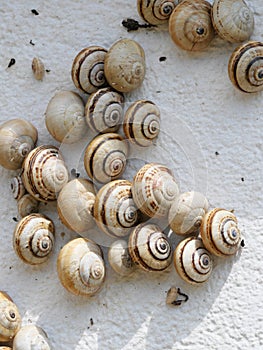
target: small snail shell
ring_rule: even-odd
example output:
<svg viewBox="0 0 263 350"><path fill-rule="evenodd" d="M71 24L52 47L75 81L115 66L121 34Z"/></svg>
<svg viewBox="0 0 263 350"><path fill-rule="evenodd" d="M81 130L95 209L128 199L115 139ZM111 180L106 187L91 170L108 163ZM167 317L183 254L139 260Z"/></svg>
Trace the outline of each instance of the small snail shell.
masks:
<svg viewBox="0 0 263 350"><path fill-rule="evenodd" d="M110 265L116 273L117 273L122 276L128 276L134 272L136 268L136 266L133 262L129 253L128 248L127 242L124 240L118 240L114 242L113 242L109 248L108 255L108 260Z"/></svg>
<svg viewBox="0 0 263 350"><path fill-rule="evenodd" d="M45 74L45 68L43 63L41 59L36 57L34 57L32 61L32 69L34 76L36 80L42 80Z"/></svg>
<svg viewBox="0 0 263 350"><path fill-rule="evenodd" d="M52 349L48 339L48 337L45 331L41 328L37 326L33 325L26 325L28 326L23 326L16 335L14 339L13 346L13 350L31 350L35 349L44 350L50 350Z"/></svg>
<svg viewBox="0 0 263 350"><path fill-rule="evenodd" d="M254 26L254 18L252 12L243 0L215 0L213 4L212 11L212 20L214 28L217 32L221 38L233 43L236 42L241 42L249 39L249 38L253 32Z"/></svg>
<svg viewBox="0 0 263 350"><path fill-rule="evenodd" d="M52 221L46 217L42 215L38 214L30 214L19 221L14 232L13 239L13 246L17 256L21 259L26 263L33 265L44 263L49 257L54 245L54 237L55 229Z"/></svg>
<svg viewBox="0 0 263 350"><path fill-rule="evenodd" d="M11 340L15 335L20 328L21 326L21 317L17 308L17 307L8 294L4 292L0 291L0 342L7 342Z"/></svg>
<svg viewBox="0 0 263 350"><path fill-rule="evenodd" d="M119 135L115 133L109 133L101 135L94 138L87 147L85 153L84 158L84 162L85 168L89 176L92 180L97 181L101 183L105 183L116 179L121 176L125 169L126 165L126 161L128 154L128 143Z"/></svg>
<svg viewBox="0 0 263 350"><path fill-rule="evenodd" d="M230 79L235 86L242 91L248 93L258 92L263 90L263 43L251 41L247 43L238 47L232 54L229 61L228 67L228 71Z"/></svg>
<svg viewBox="0 0 263 350"><path fill-rule="evenodd" d="M166 166L159 164L149 163L144 166L138 171L133 180L132 187L132 191L133 199L136 205L142 212L150 217L155 217L159 218L167 215L170 207L179 194L179 189L177 184L173 176L171 171Z"/></svg>
<svg viewBox="0 0 263 350"><path fill-rule="evenodd" d="M14 119L3 123L0 127L0 164L7 169L13 170L20 169L23 161L26 155L34 148L37 141L38 135L36 128L29 122L25 120L21 119Z"/></svg>
<svg viewBox="0 0 263 350"><path fill-rule="evenodd" d="M100 290L105 278L105 267L101 248L94 242L90 240L82 238L77 238L66 244L61 250L58 257L57 264L58 276L63 286L70 292L76 295L80 295L91 296Z"/></svg>
<svg viewBox="0 0 263 350"><path fill-rule="evenodd" d="M87 123L90 128L95 132L99 133L114 132L118 130L122 122L123 116L123 107L124 99L123 95L117 92L110 88L103 88L92 94L89 98L86 104L85 109L85 114Z"/></svg>
<svg viewBox="0 0 263 350"><path fill-rule="evenodd" d="M11 181L10 185L12 193L13 193L14 199L18 200L22 197L23 197L26 192L24 185L20 176L15 176Z"/></svg>
<svg viewBox="0 0 263 350"><path fill-rule="evenodd" d="M197 284L205 282L209 277L212 271L213 266L212 259L209 253L205 248L201 239L195 237L191 237L185 239L179 243L174 252L174 265L178 274L182 279L191 284Z"/></svg>
<svg viewBox="0 0 263 350"><path fill-rule="evenodd" d="M71 73L73 82L74 82L75 86L84 92L89 93L93 93L98 89L108 85L105 79L104 72L104 61L107 50L99 46L91 46L84 49L78 53L73 62Z"/></svg>
<svg viewBox="0 0 263 350"><path fill-rule="evenodd" d="M18 212L19 214L22 218L28 215L33 213L37 213L39 208L39 201L37 200L29 194L26 194L20 198L17 203Z"/></svg>
<svg viewBox="0 0 263 350"><path fill-rule="evenodd" d="M147 22L154 25L157 25L165 23L168 21L171 14L176 6L181 1L179 0L137 0L137 6L138 12L143 19Z"/></svg>
<svg viewBox="0 0 263 350"><path fill-rule="evenodd" d="M212 24L210 15L211 9L211 5L207 1L203 0L197 0L193 1L189 0L183 0L175 9L170 17L169 22L169 31L172 39L175 43L183 49L191 51L198 51L203 49L207 47L214 36L214 32Z"/></svg>
<svg viewBox="0 0 263 350"><path fill-rule="evenodd" d="M129 239L129 252L132 259L138 266L144 270L149 271L160 271L164 270L170 266L172 259L172 252L170 244L165 234L161 232L160 228L156 225L150 224L139 224L131 233Z"/></svg>
<svg viewBox="0 0 263 350"><path fill-rule="evenodd" d="M79 95L74 92L68 91L62 91L55 94L48 104L45 115L45 121L47 129L54 139L62 143L73 143L79 141L86 134L88 129L85 118L84 113L84 104L82 100Z"/></svg>
<svg viewBox="0 0 263 350"><path fill-rule="evenodd" d="M93 215L92 216L95 197L95 192L93 184L88 180L79 178L70 181L66 184L58 195L57 204L58 213L61 220L68 228L80 234L82 234L92 228L94 224Z"/></svg>
<svg viewBox="0 0 263 350"><path fill-rule="evenodd" d="M160 129L160 113L159 109L153 102L144 100L140 100L133 103L128 109L125 114L123 125L123 129L126 136L131 142L140 146L150 146L155 138L156 139L159 133Z"/></svg>
<svg viewBox="0 0 263 350"><path fill-rule="evenodd" d="M205 247L212 253L218 256L226 256L235 254L239 248L241 243L241 234L237 225L237 219L233 213L224 209L216 208L206 213L203 219L200 230L201 236Z"/></svg>
<svg viewBox="0 0 263 350"><path fill-rule="evenodd" d="M53 146L39 146L30 152L23 163L22 174L22 180L27 191L36 199L40 201L56 200L56 195L68 181L68 171L61 155L58 149Z"/></svg>
<svg viewBox="0 0 263 350"><path fill-rule="evenodd" d="M182 193L178 198L177 197L170 208L168 220L171 228L176 234L182 235L189 234L198 230L201 224L203 217L208 210L209 205L207 200L204 195L198 192L193 191L191 192Z"/></svg>
<svg viewBox="0 0 263 350"><path fill-rule="evenodd" d="M122 92L129 92L139 87L142 83L144 79L146 67L145 66L145 56L143 48L135 41L130 39L121 39L114 44L107 53L105 57L105 64L104 68L105 72L105 76L109 84L116 90Z"/></svg>
<svg viewBox="0 0 263 350"><path fill-rule="evenodd" d="M98 226L108 235L116 237L122 237L127 235L132 227L136 226L138 219L137 209L132 198L131 187L131 183L126 180L115 180L103 186L99 191L96 196L94 207L94 217L96 220Z"/></svg>

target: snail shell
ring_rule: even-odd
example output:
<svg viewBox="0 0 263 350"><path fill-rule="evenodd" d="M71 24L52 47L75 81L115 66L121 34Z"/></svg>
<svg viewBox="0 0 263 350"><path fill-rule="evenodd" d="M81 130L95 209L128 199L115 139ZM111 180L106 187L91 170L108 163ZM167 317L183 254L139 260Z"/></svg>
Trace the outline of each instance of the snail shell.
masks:
<svg viewBox="0 0 263 350"><path fill-rule="evenodd" d="M17 205L19 215L23 218L24 217L28 215L33 213L37 213L39 208L39 201L37 200L29 194L25 194L18 200Z"/></svg>
<svg viewBox="0 0 263 350"><path fill-rule="evenodd" d="M129 239L129 252L132 259L140 268L146 271L160 271L164 270L170 266L172 259L172 252L170 244L165 234L161 232L160 228L156 225L152 224L139 224L131 233Z"/></svg>
<svg viewBox="0 0 263 350"><path fill-rule="evenodd" d="M57 204L58 213L61 220L68 228L80 234L84 233L94 226L93 214L92 216L95 197L95 193L93 184L88 180L79 178L70 181L66 184L58 195Z"/></svg>
<svg viewBox="0 0 263 350"><path fill-rule="evenodd" d="M57 194L68 181L68 171L61 155L58 149L53 146L39 146L30 152L23 163L22 174L22 180L27 191L36 199L40 201L56 200Z"/></svg>
<svg viewBox="0 0 263 350"><path fill-rule="evenodd" d="M94 217L96 220L97 224L102 231L111 236L118 237L122 237L127 235L132 227L136 226L138 219L137 209L132 198L131 187L132 184L126 180L115 180L103 186L99 191L96 196L94 207Z"/></svg>
<svg viewBox="0 0 263 350"><path fill-rule="evenodd" d="M0 165L7 169L14 170L20 169L25 158L28 153L34 148L37 141L38 135L36 128L29 122L25 120L21 119L14 119L3 123L0 127Z"/></svg>
<svg viewBox="0 0 263 350"><path fill-rule="evenodd" d="M105 79L104 72L104 63L105 57L107 50L102 47L98 46L91 46L82 50L81 50L75 58L73 62L71 73L72 75L72 79L76 87L84 92L89 93L93 93L98 89L108 85Z"/></svg>
<svg viewBox="0 0 263 350"><path fill-rule="evenodd" d="M259 42L251 41L247 43L238 47L232 54L229 61L228 67L228 71L230 79L235 86L242 91L248 93L258 92L263 90L263 43Z"/></svg>
<svg viewBox="0 0 263 350"><path fill-rule="evenodd" d="M13 346L13 350L31 350L35 349L38 350L50 350L52 349L48 339L48 337L45 331L41 328L37 326L33 325L26 325L28 326L23 326L16 335L14 339Z"/></svg>
<svg viewBox="0 0 263 350"><path fill-rule="evenodd" d="M84 159L84 163L87 173L92 180L97 181L101 183L105 183L116 179L121 176L125 169L126 165L126 161L128 154L128 143L119 135L115 133L108 133L106 134L100 135L94 138L87 147L85 152Z"/></svg>
<svg viewBox="0 0 263 350"><path fill-rule="evenodd" d="M107 53L105 57L105 64L104 68L105 72L105 76L109 84L116 90L122 92L129 92L139 87L142 83L144 79L146 67L145 66L145 56L143 48L135 41L130 39L121 39L114 44Z"/></svg>
<svg viewBox="0 0 263 350"><path fill-rule="evenodd" d="M43 63L41 59L36 57L34 57L32 61L32 69L34 76L36 80L42 80L44 76L45 72L45 68Z"/></svg>
<svg viewBox="0 0 263 350"><path fill-rule="evenodd" d="M132 274L135 270L136 266L133 262L129 253L128 246L127 242L124 240L118 240L114 242L113 242L109 248L108 255L108 260L110 265L116 273L122 276L128 276Z"/></svg>
<svg viewBox="0 0 263 350"><path fill-rule="evenodd" d="M15 176L11 181L10 185L11 189L11 190L13 194L14 199L18 200L22 197L23 197L26 192L24 185L20 176Z"/></svg>
<svg viewBox="0 0 263 350"><path fill-rule="evenodd" d="M159 164L149 163L144 166L138 171L133 180L132 187L132 191L133 199L137 207L146 215L150 217L156 217L158 218L166 216L174 200L178 197L179 193L179 189L177 184L173 176L171 171L166 166Z"/></svg>
<svg viewBox="0 0 263 350"><path fill-rule="evenodd" d="M215 31L216 30L220 37L232 43L237 42L241 42L249 39L254 29L254 18L252 12L247 5L244 0L215 0L213 4L212 11L212 20Z"/></svg>
<svg viewBox="0 0 263 350"><path fill-rule="evenodd" d="M133 103L128 109L125 114L123 125L123 129L126 136L131 142L140 146L150 146L157 137L159 133L160 129L160 113L159 109L153 102L145 100L141 100Z"/></svg>
<svg viewBox="0 0 263 350"><path fill-rule="evenodd" d="M100 290L105 278L105 267L101 248L94 242L90 240L82 238L77 238L66 244L61 250L58 257L57 264L58 276L63 286L70 292L76 295L80 295L91 296Z"/></svg>
<svg viewBox="0 0 263 350"><path fill-rule="evenodd" d="M21 317L17 308L17 307L8 294L4 292L0 291L0 342L7 342L11 340L15 335L20 328L21 326Z"/></svg>
<svg viewBox="0 0 263 350"><path fill-rule="evenodd" d="M154 25L159 25L167 22L168 21L171 14L180 1L181 0L137 0L137 6L138 12L143 19L147 22Z"/></svg>
<svg viewBox="0 0 263 350"><path fill-rule="evenodd" d="M239 248L241 243L241 234L237 225L237 219L233 213L224 209L216 208L207 213L204 217L201 226L200 231L203 242L207 250L214 254L218 256L226 256L235 254Z"/></svg>
<svg viewBox="0 0 263 350"><path fill-rule="evenodd" d="M168 220L171 228L176 234L183 235L189 234L198 230L201 224L203 217L208 210L209 205L207 200L205 196L198 192L193 191L191 192L182 193L178 198L177 197L170 208Z"/></svg>
<svg viewBox="0 0 263 350"><path fill-rule="evenodd" d="M48 104L45 115L45 121L47 129L54 139L62 143L67 143L67 144L76 142L86 135L88 129L85 118L84 113L84 104L82 100L79 95L74 92L68 91L62 91L55 94Z"/></svg>
<svg viewBox="0 0 263 350"><path fill-rule="evenodd" d="M203 0L197 0L193 1L189 0L183 0L175 9L170 17L169 22L169 30L172 40L179 46L184 50L193 51L198 51L206 48L214 37L214 32L212 24L210 15L211 11L211 5L207 1Z"/></svg>
<svg viewBox="0 0 263 350"><path fill-rule="evenodd" d="M209 253L205 248L201 239L195 237L191 237L185 239L179 243L175 250L174 255L174 265L178 274L182 279L191 284L197 284L205 282L209 277L212 271L213 266L212 259Z"/></svg>

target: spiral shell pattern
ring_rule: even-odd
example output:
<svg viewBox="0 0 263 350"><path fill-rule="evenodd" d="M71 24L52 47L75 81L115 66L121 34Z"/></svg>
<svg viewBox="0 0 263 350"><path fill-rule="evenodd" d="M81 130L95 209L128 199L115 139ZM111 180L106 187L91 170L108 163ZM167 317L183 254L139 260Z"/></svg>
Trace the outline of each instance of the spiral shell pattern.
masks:
<svg viewBox="0 0 263 350"><path fill-rule="evenodd" d="M52 348L48 339L48 337L45 331L40 327L33 325L28 325L21 327L21 328L16 335L14 339L13 346L13 350L29 350L33 349L40 350L51 350Z"/></svg>
<svg viewBox="0 0 263 350"><path fill-rule="evenodd" d="M7 342L11 340L15 335L17 333L21 326L21 317L17 308L17 307L8 294L5 293L0 291L0 342Z"/></svg>
<svg viewBox="0 0 263 350"><path fill-rule="evenodd" d="M23 197L26 191L24 185L20 176L15 176L11 181L10 185L11 189L11 190L13 194L14 199L18 200L22 197Z"/></svg>
<svg viewBox="0 0 263 350"><path fill-rule="evenodd" d="M180 1L181 0L137 0L137 6L138 12L143 19L148 23L155 25L159 25L167 22L168 21L171 14Z"/></svg>
<svg viewBox="0 0 263 350"><path fill-rule="evenodd" d="M18 200L17 205L19 215L23 218L24 217L30 214L34 213L38 213L39 205L39 201L37 200L29 194L25 194Z"/></svg>

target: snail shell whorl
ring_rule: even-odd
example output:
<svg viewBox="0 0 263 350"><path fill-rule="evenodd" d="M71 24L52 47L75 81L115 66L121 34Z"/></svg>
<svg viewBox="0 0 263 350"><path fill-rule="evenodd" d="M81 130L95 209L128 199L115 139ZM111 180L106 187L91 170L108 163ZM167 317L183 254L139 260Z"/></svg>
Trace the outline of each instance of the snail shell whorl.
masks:
<svg viewBox="0 0 263 350"><path fill-rule="evenodd" d="M45 331L41 328L37 326L33 325L26 325L28 326L23 326L16 335L14 339L13 346L13 350L29 350L33 349L40 350L50 350L52 349L48 339L48 337Z"/></svg>
<svg viewBox="0 0 263 350"><path fill-rule="evenodd" d="M23 197L26 191L26 190L22 181L22 178L19 176L15 176L11 181L10 185L11 189L11 190L13 194L14 199L18 200L22 197Z"/></svg>
<svg viewBox="0 0 263 350"><path fill-rule="evenodd" d="M11 340L15 335L20 328L21 326L21 317L17 308L17 307L12 300L9 295L4 292L0 292L0 342L7 342Z"/></svg>
<svg viewBox="0 0 263 350"><path fill-rule="evenodd" d="M108 260L110 265L116 273L117 273L122 276L127 276L134 272L136 268L136 266L133 262L129 253L128 249L128 245L126 241L124 240L115 240L117 241L113 242L109 248L108 253Z"/></svg>
<svg viewBox="0 0 263 350"><path fill-rule="evenodd" d="M176 6L181 1L179 0L137 0L137 6L138 12L143 19L147 22L154 25L157 25L165 23L168 21L171 14Z"/></svg>
<svg viewBox="0 0 263 350"><path fill-rule="evenodd" d="M33 213L37 213L39 208L39 201L37 200L29 194L25 194L18 200L17 205L19 215L23 218L24 217Z"/></svg>

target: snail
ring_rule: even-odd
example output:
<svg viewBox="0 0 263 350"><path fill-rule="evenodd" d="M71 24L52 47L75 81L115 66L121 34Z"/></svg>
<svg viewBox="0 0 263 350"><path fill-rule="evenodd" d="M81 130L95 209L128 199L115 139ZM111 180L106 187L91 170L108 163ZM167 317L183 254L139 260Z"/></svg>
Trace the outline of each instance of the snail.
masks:
<svg viewBox="0 0 263 350"><path fill-rule="evenodd" d="M167 22L168 21L171 14L176 6L182 0L137 0L137 6L138 12L143 19L148 23L152 24L153 25L159 25Z"/></svg>
<svg viewBox="0 0 263 350"><path fill-rule="evenodd" d="M78 141L86 135L88 129L85 118L84 113L84 104L80 96L74 92L70 91L62 91L55 94L52 98L48 104L45 115L45 123L47 128L49 132L55 140L68 144L73 143Z"/></svg>
<svg viewBox="0 0 263 350"><path fill-rule="evenodd" d="M247 5L244 0L215 0L213 4L211 13L212 17L212 21L214 28L221 38L233 43L236 42L241 42L249 39L254 29L254 17L252 12Z"/></svg>
<svg viewBox="0 0 263 350"><path fill-rule="evenodd" d="M129 242L128 246L130 255L134 263L135 263L142 269L146 271L162 271L166 269L170 266L172 259L172 252L170 244L166 236L160 229L157 225L151 224L140 224L134 228L129 237Z"/></svg>
<svg viewBox="0 0 263 350"><path fill-rule="evenodd" d="M169 29L170 35L173 41L184 50L193 51L198 51L206 48L214 37L214 32L212 24L210 15L211 11L211 5L207 1L203 0L197 0L193 1L189 0L185 0L178 4L170 17L169 22Z"/></svg>
<svg viewBox="0 0 263 350"><path fill-rule="evenodd" d="M115 133L106 133L108 134L103 134L96 137L92 140L85 150L84 161L85 168L87 173L92 180L97 182L104 183L114 180L121 176L125 169L126 165L126 160L128 156L128 144L125 139L121 136Z"/></svg>
<svg viewBox="0 0 263 350"><path fill-rule="evenodd" d="M140 146L150 146L157 137L159 133L160 129L160 113L159 109L153 102L145 100L140 100L135 102L129 107L124 116L123 129L126 136L131 142Z"/></svg>
<svg viewBox="0 0 263 350"><path fill-rule="evenodd" d="M28 325L21 327L21 328L18 332L14 338L13 345L13 350L34 350L32 349L41 350L51 350L52 348L48 339L48 337L46 333L41 327L34 325Z"/></svg>
<svg viewBox="0 0 263 350"><path fill-rule="evenodd" d="M168 221L171 228L176 234L183 235L189 234L198 230L201 224L203 217L208 210L209 205L207 200L204 195L198 192L193 191L180 194L180 196L176 198L171 207L169 211Z"/></svg>
<svg viewBox="0 0 263 350"><path fill-rule="evenodd" d="M38 137L38 133L35 127L29 122L25 120L21 119L12 119L0 125L0 165L7 169L11 170L15 170L20 169L24 160L26 156L35 146Z"/></svg>
<svg viewBox="0 0 263 350"><path fill-rule="evenodd" d="M145 56L143 48L135 41L130 39L121 39L114 44L107 53L105 57L105 62L104 66L105 76L109 84L116 90L120 92L130 92L139 87L142 83L144 79L146 67L145 66Z"/></svg>
<svg viewBox="0 0 263 350"><path fill-rule="evenodd" d="M163 217L167 215L170 207L179 194L179 189L177 184L173 176L171 171L166 166L159 164L150 163L145 165L138 171L133 180L132 187L132 191L133 199L137 207L146 215L150 217L154 217L158 218Z"/></svg>
<svg viewBox="0 0 263 350"><path fill-rule="evenodd" d="M13 338L20 328L21 326L21 317L17 308L17 307L13 301L8 294L2 291L0 291L0 342L7 342L13 339Z"/></svg>
<svg viewBox="0 0 263 350"><path fill-rule="evenodd" d="M90 128L95 132L99 133L114 132L118 130L122 122L123 116L123 110L124 98L122 94L115 91L111 88L103 88L91 94L86 104L85 109L85 114L87 123Z"/></svg>
<svg viewBox="0 0 263 350"><path fill-rule="evenodd" d="M61 155L58 149L53 146L39 146L30 152L25 159L22 169L22 180L27 191L29 193L37 200L42 201L56 200L56 195L68 181L68 171Z"/></svg>
<svg viewBox="0 0 263 350"><path fill-rule="evenodd" d="M16 253L19 258L24 262L28 264L34 265L43 263L47 261L53 248L55 239L54 237L55 229L52 221L46 217L40 214L30 214L19 221L15 229L13 237L13 246Z"/></svg>
<svg viewBox="0 0 263 350"><path fill-rule="evenodd" d="M93 214L92 216L95 197L95 192L93 184L88 180L79 178L70 181L66 184L58 195L57 204L58 213L61 220L68 228L80 234L84 233L94 226Z"/></svg>
<svg viewBox="0 0 263 350"><path fill-rule="evenodd" d="M36 80L42 80L45 74L45 68L43 63L41 59L36 57L34 57L32 61L32 69L34 76Z"/></svg>
<svg viewBox="0 0 263 350"><path fill-rule="evenodd" d="M77 295L91 296L98 292L100 288L101 288L105 278L105 266L101 249L96 243L88 239L82 238L77 238L66 244L60 251L57 262L57 269L59 278L63 286L70 292Z"/></svg>
<svg viewBox="0 0 263 350"><path fill-rule="evenodd" d="M22 197L23 197L26 192L21 176L16 176L11 180L10 187L13 194L14 199L18 200Z"/></svg>
<svg viewBox="0 0 263 350"><path fill-rule="evenodd" d="M132 227L136 226L138 219L137 209L132 198L131 187L131 183L126 180L115 180L104 185L99 191L96 196L94 207L94 217L99 228L107 234L116 237L122 237L127 235Z"/></svg>
<svg viewBox="0 0 263 350"><path fill-rule="evenodd" d="M212 271L213 265L212 259L210 253L205 248L201 238L191 237L185 239L178 244L174 252L174 265L178 274L182 279L191 284L199 284L205 282L209 277Z"/></svg>
<svg viewBox="0 0 263 350"><path fill-rule="evenodd" d="M128 276L132 274L135 270L136 266L133 262L129 253L127 241L121 239L114 242L113 242L109 248L108 253L108 260L110 265L114 271L118 274L122 276Z"/></svg>
<svg viewBox="0 0 263 350"><path fill-rule="evenodd" d="M76 87L82 91L82 92L91 93L95 92L98 89L108 85L105 79L104 70L104 63L105 57L107 50L102 47L98 46L92 46L85 48L78 53L73 62L71 71L72 79Z"/></svg>
<svg viewBox="0 0 263 350"><path fill-rule="evenodd" d="M29 194L25 194L18 200L17 205L19 215L23 218L24 217L30 214L39 212L38 211L39 205L39 201L37 200Z"/></svg>
<svg viewBox="0 0 263 350"><path fill-rule="evenodd" d="M231 82L239 89L244 92L249 93L254 93L259 92L263 90L263 43L261 42L251 41L243 45L242 45L235 49L230 58L228 66L228 71Z"/></svg>
<svg viewBox="0 0 263 350"><path fill-rule="evenodd" d="M227 256L235 254L239 248L241 244L241 234L238 225L236 216L231 212L224 209L214 208L205 215L202 221L200 231L203 242L207 250L214 254L218 256Z"/></svg>

